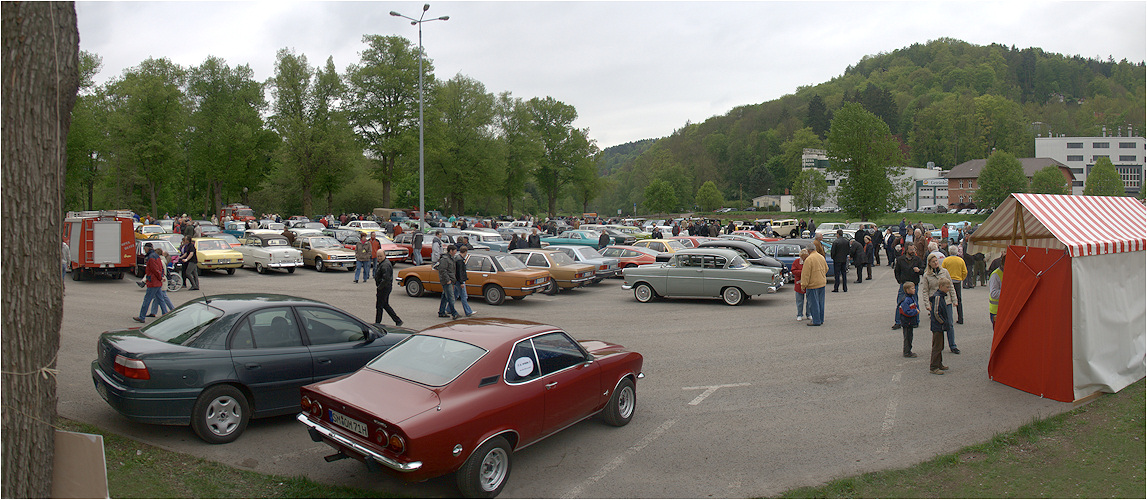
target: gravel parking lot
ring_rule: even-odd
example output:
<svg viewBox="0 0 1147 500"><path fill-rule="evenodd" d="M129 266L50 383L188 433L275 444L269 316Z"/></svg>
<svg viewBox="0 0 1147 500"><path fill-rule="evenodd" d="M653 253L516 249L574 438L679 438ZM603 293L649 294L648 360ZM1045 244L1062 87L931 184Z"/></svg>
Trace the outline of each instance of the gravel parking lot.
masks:
<svg viewBox="0 0 1147 500"><path fill-rule="evenodd" d="M992 382L986 374L991 338L985 286L965 291L966 323L956 329L961 355L944 354L950 372L942 377L927 373L930 332L917 332L915 346L919 359L901 358L901 333L890 329L897 286L888 267L876 267L871 281L849 285L849 293L827 293L825 326L813 329L796 320L791 284L775 295L759 296L736 308L714 300L664 300L640 305L617 279L552 296L536 295L496 307L470 299L478 315L532 320L560 326L576 338L612 340L645 355L645 379L638 384L638 412L628 427L614 428L592 418L515 454L514 470L502 497L578 498L757 497L858 473L911 465L1073 407ZM418 497L458 496L451 476L413 485L369 472L357 460L323 461L334 450L312 440L292 416L253 421L239 441L225 445L206 445L189 428L135 424L120 417L94 390L89 370L99 332L132 326L144 293L128 276L125 280L67 281L59 363L59 411L62 416L155 445L258 472L307 477L320 482L381 490ZM232 277L220 272L201 277L201 291L208 294L263 291L296 295L328 302L369 321L373 319L373 284L352 284L353 272L303 269L292 275L239 270ZM411 299L397 286L391 302L408 327L423 328L437 324L438 295ZM184 289L169 295L178 306L198 293Z"/></svg>

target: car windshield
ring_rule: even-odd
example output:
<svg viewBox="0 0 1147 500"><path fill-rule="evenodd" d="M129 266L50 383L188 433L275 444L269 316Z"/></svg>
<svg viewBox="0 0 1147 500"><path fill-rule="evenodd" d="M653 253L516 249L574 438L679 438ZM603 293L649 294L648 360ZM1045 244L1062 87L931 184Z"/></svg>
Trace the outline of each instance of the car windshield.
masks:
<svg viewBox="0 0 1147 500"><path fill-rule="evenodd" d="M678 240L667 240L665 243L668 247L677 250L685 250L686 246Z"/></svg>
<svg viewBox="0 0 1147 500"><path fill-rule="evenodd" d="M203 251L218 250L227 250L231 249L230 245L221 239L203 239L198 241L197 250Z"/></svg>
<svg viewBox="0 0 1147 500"><path fill-rule="evenodd" d="M558 252L553 252L555 253L551 253L551 258L552 262L556 265L566 265L577 264L574 260L566 254Z"/></svg>
<svg viewBox="0 0 1147 500"><path fill-rule="evenodd" d="M428 386L439 387L449 384L486 353L484 349L464 342L426 335L413 335L377 357L367 364L368 368Z"/></svg>
<svg viewBox="0 0 1147 500"><path fill-rule="evenodd" d="M214 237L223 240L230 245L235 245L239 244L238 238L232 235L224 233L221 233Z"/></svg>
<svg viewBox="0 0 1147 500"><path fill-rule="evenodd" d="M498 255L494 257L500 265L505 271L512 271L526 269L527 266L516 257L509 255Z"/></svg>
<svg viewBox="0 0 1147 500"><path fill-rule="evenodd" d="M149 337L174 344L181 345L205 327L222 316L222 310L197 301L188 303L175 309L169 313L161 316L152 324L142 327L140 331Z"/></svg>
<svg viewBox="0 0 1147 500"><path fill-rule="evenodd" d="M582 259L599 259L603 257L598 251L591 247L586 246L575 250L580 254Z"/></svg>
<svg viewBox="0 0 1147 500"><path fill-rule="evenodd" d="M303 228L309 229L313 229L322 230L326 228L322 223L316 222L307 222L302 225Z"/></svg>
<svg viewBox="0 0 1147 500"><path fill-rule="evenodd" d="M320 237L316 238L311 238L309 241L312 248L322 249L323 248L341 248L341 244L335 239L330 237Z"/></svg>
<svg viewBox="0 0 1147 500"><path fill-rule="evenodd" d="M180 253L173 244L165 240L158 239L156 240L146 240L145 243L150 243L153 245L153 249L157 251L162 249L170 255L176 255ZM143 254L143 249L141 244L139 252Z"/></svg>
<svg viewBox="0 0 1147 500"><path fill-rule="evenodd" d="M216 233L221 232L218 226L213 225L209 225L203 224L204 225L199 225L199 227L201 234Z"/></svg>
<svg viewBox="0 0 1147 500"><path fill-rule="evenodd" d="M375 229L377 230L382 228L375 222L371 221L359 221L359 227L363 229Z"/></svg>

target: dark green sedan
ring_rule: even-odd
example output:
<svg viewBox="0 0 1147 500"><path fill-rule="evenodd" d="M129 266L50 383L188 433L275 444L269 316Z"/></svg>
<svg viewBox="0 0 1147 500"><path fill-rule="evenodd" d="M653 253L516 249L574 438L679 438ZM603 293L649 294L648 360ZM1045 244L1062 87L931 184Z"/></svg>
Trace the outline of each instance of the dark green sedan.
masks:
<svg viewBox="0 0 1147 500"><path fill-rule="evenodd" d="M90 366L96 390L111 407L130 420L151 424L190 425L198 436L211 444L228 443L240 436L250 419L296 413L300 410L300 386L351 373L414 332L410 329L368 324L343 311L318 301L283 295L261 294L236 294L201 297L188 302L146 326L102 333L97 341L97 358Z"/></svg>

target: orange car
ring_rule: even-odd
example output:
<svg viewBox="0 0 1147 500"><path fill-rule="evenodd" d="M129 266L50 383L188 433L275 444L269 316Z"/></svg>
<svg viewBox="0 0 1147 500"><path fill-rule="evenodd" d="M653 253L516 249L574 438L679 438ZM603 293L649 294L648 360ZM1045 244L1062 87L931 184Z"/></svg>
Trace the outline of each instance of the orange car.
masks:
<svg viewBox="0 0 1147 500"><path fill-rule="evenodd" d="M530 269L515 257L499 252L469 251L466 261L468 279L466 285L467 294L473 296L482 296L489 305L501 305L507 296L519 300L549 286L550 281L548 272ZM441 293L442 287L438 277L438 272L428 264L403 269L397 273L397 283L405 288L408 294L413 297L421 296L427 291Z"/></svg>

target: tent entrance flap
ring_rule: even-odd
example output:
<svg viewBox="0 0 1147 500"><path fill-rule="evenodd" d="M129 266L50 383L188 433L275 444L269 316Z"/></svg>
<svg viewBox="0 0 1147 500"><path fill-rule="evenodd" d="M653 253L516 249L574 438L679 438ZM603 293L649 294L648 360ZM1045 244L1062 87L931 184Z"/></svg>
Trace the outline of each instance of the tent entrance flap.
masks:
<svg viewBox="0 0 1147 500"><path fill-rule="evenodd" d="M1004 276L988 368L989 376L994 380L1024 391L1062 402L1074 402L1072 372L1072 309L1071 294L1072 278L1070 260L1065 250L1018 246L1008 246Z"/></svg>

